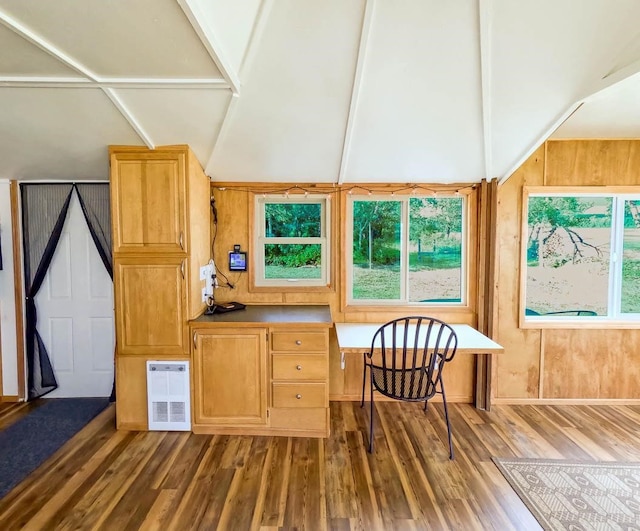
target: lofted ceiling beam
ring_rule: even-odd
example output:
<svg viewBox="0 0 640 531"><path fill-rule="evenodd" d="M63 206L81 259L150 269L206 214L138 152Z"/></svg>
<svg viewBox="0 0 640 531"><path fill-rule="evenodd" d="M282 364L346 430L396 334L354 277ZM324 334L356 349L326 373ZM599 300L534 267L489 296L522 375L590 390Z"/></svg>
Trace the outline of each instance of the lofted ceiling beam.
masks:
<svg viewBox="0 0 640 531"><path fill-rule="evenodd" d="M567 120L584 105L583 104L603 96L609 91L614 89L621 84L635 77L640 76L640 58L632 63L624 67L606 74L583 93L583 96L566 109L564 113L558 117L516 163L513 167L500 178L499 184L506 182L509 178L535 151L542 144Z"/></svg>
<svg viewBox="0 0 640 531"><path fill-rule="evenodd" d="M505 183L519 168L553 133L557 129L579 109L583 105L584 101L578 101L568 107L566 111L556 118L540 137L533 143L517 161L499 180L498 184L501 185Z"/></svg>
<svg viewBox="0 0 640 531"><path fill-rule="evenodd" d="M113 104L127 121L149 149L154 149L155 144L135 117L117 95L113 89L109 88L104 88L103 91Z"/></svg>
<svg viewBox="0 0 640 531"><path fill-rule="evenodd" d="M601 79L590 88L582 99L583 102L601 96L610 89L640 74L640 59L639 59L629 65L608 74Z"/></svg>
<svg viewBox="0 0 640 531"><path fill-rule="evenodd" d="M526 152L516 163L500 180L498 184L503 184L533 153L543 143L551 136L551 134L576 112L583 104L602 96L608 91L613 89L628 80L632 78L640 75L640 59L627 66L618 70L608 74L602 78L583 94L585 95L574 103L561 115L556 119L544 133Z"/></svg>
<svg viewBox="0 0 640 531"><path fill-rule="evenodd" d="M492 109L491 102L492 88L491 81L492 77L491 46L492 42L491 38L492 32L492 13L493 5L492 0L478 0L480 59L481 89L483 133L485 178L489 181L493 179L493 168L492 153L493 149L492 138Z"/></svg>
<svg viewBox="0 0 640 531"><path fill-rule="evenodd" d="M210 56L222 74L234 94L239 94L240 86L240 80L237 73L233 68L227 59L212 29L206 22L206 17L198 5L194 0L177 0L177 1Z"/></svg>
<svg viewBox="0 0 640 531"><path fill-rule="evenodd" d="M372 29L375 4L375 0L365 0L365 6L363 16L358 53L351 94L350 105L348 112L338 177L337 184L343 184L345 181L355 124L360 97L362 90L364 68L368 49L369 37Z"/></svg>
<svg viewBox="0 0 640 531"><path fill-rule="evenodd" d="M25 26L1 10L0 11L0 23L21 37L53 57L68 67L91 80L95 81L99 80L95 74L79 62L69 56Z"/></svg>
<svg viewBox="0 0 640 531"><path fill-rule="evenodd" d="M174 89L222 89L229 90L229 86L225 80L217 78L199 79L185 79L171 78L167 79L117 78L99 78L99 82L84 78L36 76L0 76L0 87L34 88L124 88Z"/></svg>
<svg viewBox="0 0 640 531"><path fill-rule="evenodd" d="M274 0L262 0L260 5L244 55L240 67L240 74L243 78L245 74L252 66L256 57L261 40L264 33ZM212 147L205 170L210 173L215 161L216 150L223 142L228 133L239 99L239 93L233 93L231 97L223 120L220 129Z"/></svg>
<svg viewBox="0 0 640 531"><path fill-rule="evenodd" d="M0 10L0 23L76 72L86 77L86 79L75 80L74 87L95 87L101 89L141 139L151 149L154 145L149 136L132 114L111 88L100 86L101 79L94 73L78 61L66 54L31 30ZM61 88L63 84L58 84L54 82L51 87ZM70 83L70 78L59 78L65 83ZM11 81L7 80L2 86L10 86ZM29 83L30 87L43 86Z"/></svg>

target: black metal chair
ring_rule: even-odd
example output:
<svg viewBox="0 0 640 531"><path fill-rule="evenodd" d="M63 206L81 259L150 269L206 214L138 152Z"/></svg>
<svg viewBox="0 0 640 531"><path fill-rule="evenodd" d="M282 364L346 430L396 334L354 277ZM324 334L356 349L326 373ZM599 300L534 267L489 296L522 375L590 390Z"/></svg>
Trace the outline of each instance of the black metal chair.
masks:
<svg viewBox="0 0 640 531"><path fill-rule="evenodd" d="M363 385L361 407L364 407L366 376L368 368L370 375L370 418L369 453L373 451L374 390L390 398L413 402L424 402L424 411L427 411L428 401L438 393L442 395L443 404L448 433L449 458L454 459L451 428L442 376L445 364L453 359L457 348L457 337L452 327L438 319L420 316L410 316L393 320L381 326L374 334L370 351L364 353Z"/></svg>

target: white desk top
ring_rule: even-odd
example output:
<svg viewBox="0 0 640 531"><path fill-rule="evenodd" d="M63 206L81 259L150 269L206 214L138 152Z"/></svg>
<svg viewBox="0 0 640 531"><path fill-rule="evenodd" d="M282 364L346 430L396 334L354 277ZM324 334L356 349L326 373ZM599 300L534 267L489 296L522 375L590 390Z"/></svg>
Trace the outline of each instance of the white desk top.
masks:
<svg viewBox="0 0 640 531"><path fill-rule="evenodd" d="M468 325L462 324L452 324L451 326L455 331L458 341L458 352L464 352L478 354L482 354L503 353L503 347L475 329ZM338 341L340 349L369 349L374 334L381 324L361 323L335 323Z"/></svg>

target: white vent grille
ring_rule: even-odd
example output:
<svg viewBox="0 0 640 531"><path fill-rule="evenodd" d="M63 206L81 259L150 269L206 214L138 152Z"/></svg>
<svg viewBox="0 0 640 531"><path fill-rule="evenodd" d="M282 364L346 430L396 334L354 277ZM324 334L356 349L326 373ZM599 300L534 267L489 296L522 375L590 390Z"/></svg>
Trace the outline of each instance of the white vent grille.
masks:
<svg viewBox="0 0 640 531"><path fill-rule="evenodd" d="M153 411L152 418L154 423L159 422L169 422L168 407L168 402L152 402L152 407Z"/></svg>
<svg viewBox="0 0 640 531"><path fill-rule="evenodd" d="M170 402L169 405L170 417L173 421L178 422L186 422L186 408L184 402Z"/></svg>
<svg viewBox="0 0 640 531"><path fill-rule="evenodd" d="M184 431L191 431L190 414L189 368L188 361L147 361L147 381L148 415L149 430Z"/></svg>

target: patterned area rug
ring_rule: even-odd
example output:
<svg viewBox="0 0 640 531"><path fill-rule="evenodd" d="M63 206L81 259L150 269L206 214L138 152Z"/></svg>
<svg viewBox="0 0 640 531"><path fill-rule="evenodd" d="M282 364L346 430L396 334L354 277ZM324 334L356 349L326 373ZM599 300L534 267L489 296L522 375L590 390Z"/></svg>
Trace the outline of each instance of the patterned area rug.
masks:
<svg viewBox="0 0 640 531"><path fill-rule="evenodd" d="M513 488L545 530L640 530L640 463L567 461L563 460L517 459L492 458L494 462Z"/></svg>

